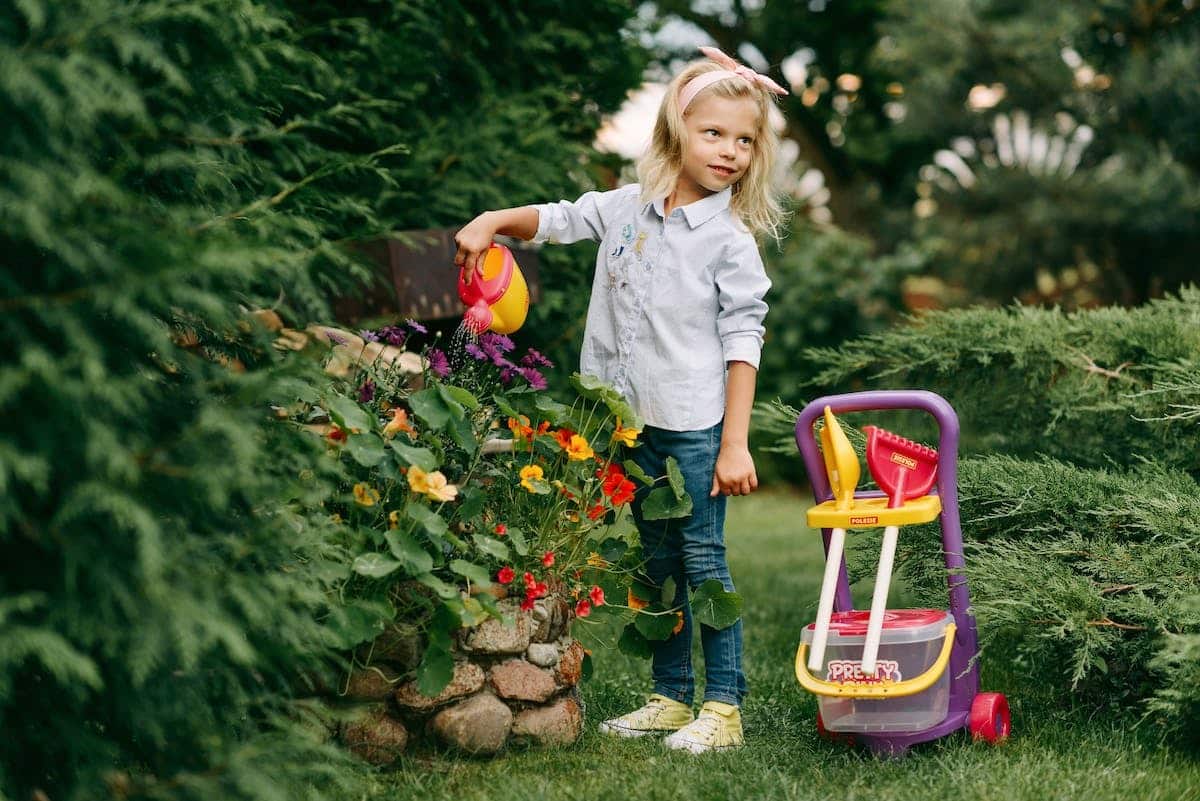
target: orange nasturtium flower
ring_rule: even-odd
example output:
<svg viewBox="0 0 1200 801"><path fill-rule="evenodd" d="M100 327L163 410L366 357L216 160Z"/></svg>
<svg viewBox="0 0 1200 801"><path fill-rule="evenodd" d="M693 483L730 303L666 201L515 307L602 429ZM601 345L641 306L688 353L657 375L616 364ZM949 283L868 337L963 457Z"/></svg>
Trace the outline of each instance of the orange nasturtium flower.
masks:
<svg viewBox="0 0 1200 801"><path fill-rule="evenodd" d="M392 410L393 414L392 419L384 426L383 433L384 437L389 439L393 437L398 433L402 431L415 436L417 433L409 421L407 411L398 407Z"/></svg>
<svg viewBox="0 0 1200 801"><path fill-rule="evenodd" d="M571 437L575 435L575 432L568 428L560 428L555 431L553 435L554 439L563 450L567 450L569 448Z"/></svg>
<svg viewBox="0 0 1200 801"><path fill-rule="evenodd" d="M683 613L680 609L675 612L678 620L672 631L672 635L678 634L684 627L685 622Z"/></svg>
<svg viewBox="0 0 1200 801"><path fill-rule="evenodd" d="M586 564L592 567L603 569L608 567L609 563L601 556L596 552L591 552L586 560Z"/></svg>
<svg viewBox="0 0 1200 801"><path fill-rule="evenodd" d="M526 440L532 437L534 433L534 429L530 425L530 421L528 417L524 415L520 415L519 419L510 417L508 420L508 426L512 432L515 440L522 441Z"/></svg>
<svg viewBox="0 0 1200 801"><path fill-rule="evenodd" d="M380 499L380 493L365 482L359 482L353 488L353 494L356 502L361 505L368 507L374 506Z"/></svg>
<svg viewBox="0 0 1200 801"><path fill-rule="evenodd" d="M582 461L594 458L594 452L584 437L575 433L570 438L569 442L565 449L569 460L576 461Z"/></svg>
<svg viewBox="0 0 1200 801"><path fill-rule="evenodd" d="M531 493L537 491L531 481L535 480L540 481L544 479L544 473L542 467L535 465L527 465L521 469L519 474L521 486Z"/></svg>
<svg viewBox="0 0 1200 801"><path fill-rule="evenodd" d="M640 429L627 428L623 428L621 424L620 418L617 418L616 427L612 436L612 439L628 447L634 446L641 431Z"/></svg>
<svg viewBox="0 0 1200 801"><path fill-rule="evenodd" d="M635 610L645 609L649 605L648 601L643 600L639 597L630 589L627 592L627 606Z"/></svg>

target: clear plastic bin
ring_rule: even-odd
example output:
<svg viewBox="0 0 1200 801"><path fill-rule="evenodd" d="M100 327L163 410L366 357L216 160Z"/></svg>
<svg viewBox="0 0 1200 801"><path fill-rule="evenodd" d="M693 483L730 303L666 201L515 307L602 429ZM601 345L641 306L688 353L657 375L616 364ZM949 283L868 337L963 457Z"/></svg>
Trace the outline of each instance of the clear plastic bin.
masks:
<svg viewBox="0 0 1200 801"><path fill-rule="evenodd" d="M833 614L823 663L816 677L830 681L900 681L917 677L932 666L942 649L947 625L954 619L948 612L941 610L887 610L881 637L875 677L865 677L861 671L861 658L870 611L852 611ZM827 730L838 732L911 732L925 730L943 721L947 714L949 695L949 672L947 668L931 687L915 695L878 699L817 696L823 724ZM811 645L816 625L811 624L802 631L802 641Z"/></svg>

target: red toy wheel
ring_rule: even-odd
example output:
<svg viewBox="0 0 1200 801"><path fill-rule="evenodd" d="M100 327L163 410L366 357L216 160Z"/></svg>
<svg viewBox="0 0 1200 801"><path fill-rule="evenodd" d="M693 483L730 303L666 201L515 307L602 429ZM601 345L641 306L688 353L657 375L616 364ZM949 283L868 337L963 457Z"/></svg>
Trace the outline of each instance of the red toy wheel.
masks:
<svg viewBox="0 0 1200 801"><path fill-rule="evenodd" d="M818 709L816 720L817 733L819 738L832 742L848 746L854 746L856 741L853 735L831 731L826 728L820 711Z"/></svg>
<svg viewBox="0 0 1200 801"><path fill-rule="evenodd" d="M822 716L820 711L818 709L816 716L816 725L818 737L823 739L832 740L833 736L825 727Z"/></svg>
<svg viewBox="0 0 1200 801"><path fill-rule="evenodd" d="M1006 739L1010 732L1010 715L1008 703L1004 695L999 693L978 693L973 700L969 717L969 730L973 738L995 744Z"/></svg>

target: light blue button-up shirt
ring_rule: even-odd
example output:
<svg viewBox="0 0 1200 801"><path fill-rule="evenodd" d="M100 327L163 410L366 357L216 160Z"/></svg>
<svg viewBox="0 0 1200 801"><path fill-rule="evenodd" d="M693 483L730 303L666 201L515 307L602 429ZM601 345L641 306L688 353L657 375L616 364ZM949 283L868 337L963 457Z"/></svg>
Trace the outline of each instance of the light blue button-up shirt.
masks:
<svg viewBox="0 0 1200 801"><path fill-rule="evenodd" d="M727 362L738 360L758 367L768 306L763 299L770 286L755 240L731 211L729 188L663 215L663 198L642 204L636 183L608 192L587 192L577 200L535 205L540 217L535 242L569 243L585 239L600 242L581 355L581 372L602 378L622 394L649 425L675 431L701 430L719 422L724 415Z"/></svg>

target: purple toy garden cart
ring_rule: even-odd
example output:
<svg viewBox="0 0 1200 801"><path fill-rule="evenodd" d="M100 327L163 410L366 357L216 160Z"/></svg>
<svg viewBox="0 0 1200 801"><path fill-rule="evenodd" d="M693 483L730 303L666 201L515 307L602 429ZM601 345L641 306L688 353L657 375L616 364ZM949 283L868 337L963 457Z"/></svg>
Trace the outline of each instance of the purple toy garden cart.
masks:
<svg viewBox="0 0 1200 801"><path fill-rule="evenodd" d="M956 488L959 424L953 408L941 397L929 391L903 390L864 392L822 397L805 406L794 429L818 506L808 511L810 527L821 527L828 562L818 623L805 628L796 661L796 675L802 686L818 695L818 732L829 739L861 743L877 754L902 755L912 746L965 729L974 737L993 744L1007 738L1010 725L1007 701L1001 693L979 693L977 626L970 610ZM868 635L867 612L854 610L841 545L846 530L888 526L893 542L898 525L939 520L947 574L949 610L882 610L886 603L886 578L883 582L884 601ZM886 410L919 410L931 414L938 426L936 482L921 498L887 500L881 491L856 491L859 471L857 456L835 421L834 414ZM822 415L826 418L819 449L814 425ZM891 554L882 570L891 572Z"/></svg>

